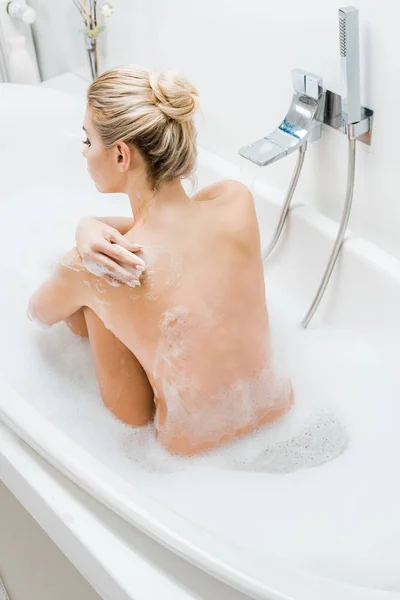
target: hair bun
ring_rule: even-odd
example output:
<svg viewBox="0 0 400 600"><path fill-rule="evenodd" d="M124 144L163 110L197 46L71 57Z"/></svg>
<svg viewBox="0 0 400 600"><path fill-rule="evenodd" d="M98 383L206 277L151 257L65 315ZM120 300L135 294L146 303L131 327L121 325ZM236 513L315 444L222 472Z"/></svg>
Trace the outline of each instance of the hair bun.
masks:
<svg viewBox="0 0 400 600"><path fill-rule="evenodd" d="M183 122L191 120L198 107L198 94L196 88L180 73L174 70L168 70L156 71L149 72L149 83L154 96L154 102L165 115L170 118L179 122Z"/></svg>

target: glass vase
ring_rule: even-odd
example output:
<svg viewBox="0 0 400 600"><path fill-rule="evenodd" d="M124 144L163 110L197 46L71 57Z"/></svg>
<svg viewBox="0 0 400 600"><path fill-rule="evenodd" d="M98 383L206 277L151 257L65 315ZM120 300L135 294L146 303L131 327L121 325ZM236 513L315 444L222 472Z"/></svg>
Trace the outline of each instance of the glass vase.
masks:
<svg viewBox="0 0 400 600"><path fill-rule="evenodd" d="M92 37L86 36L86 45L89 61L91 71L92 79L97 78L99 70L98 59L98 41L97 37Z"/></svg>

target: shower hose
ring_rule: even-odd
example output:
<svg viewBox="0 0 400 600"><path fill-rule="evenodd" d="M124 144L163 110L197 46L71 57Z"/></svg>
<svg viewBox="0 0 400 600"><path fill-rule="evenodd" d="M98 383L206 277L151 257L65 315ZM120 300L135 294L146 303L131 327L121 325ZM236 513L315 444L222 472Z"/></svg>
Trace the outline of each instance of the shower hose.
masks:
<svg viewBox="0 0 400 600"><path fill-rule="evenodd" d="M327 287L342 246L350 215L354 190L355 168L356 140L348 138L348 168L346 194L345 203L338 233L325 271L318 290L310 307L302 322L302 326L306 328L310 322L318 307ZM275 247L281 234L288 215L291 201L301 172L307 147L307 142L299 148L298 158L293 176L284 202L279 221L272 239L262 256L264 261L267 258Z"/></svg>
<svg viewBox="0 0 400 600"><path fill-rule="evenodd" d="M307 147L307 141L299 148L298 157L295 169L283 206L277 227L270 243L262 255L264 261L268 257L276 245L280 236L287 218L291 202L302 168Z"/></svg>
<svg viewBox="0 0 400 600"><path fill-rule="evenodd" d="M302 322L302 326L306 328L316 311L323 296L331 276L334 267L341 249L346 231L350 215L353 197L354 187L355 171L356 139L348 139L348 167L346 193L346 198L340 225L333 249L330 256L329 261L317 292L313 301L307 313Z"/></svg>

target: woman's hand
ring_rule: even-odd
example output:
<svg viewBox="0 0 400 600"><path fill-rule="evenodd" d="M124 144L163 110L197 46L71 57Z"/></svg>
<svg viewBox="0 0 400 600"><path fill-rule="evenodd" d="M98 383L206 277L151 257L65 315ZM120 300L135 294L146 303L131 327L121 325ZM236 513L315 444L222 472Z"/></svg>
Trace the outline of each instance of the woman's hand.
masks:
<svg viewBox="0 0 400 600"><path fill-rule="evenodd" d="M78 252L82 259L83 266L90 272L98 275L114 286L125 284L135 287L140 284L139 278L145 267L144 261L133 253L142 247L135 243L131 243L116 229L94 217L85 217L78 222L75 237Z"/></svg>

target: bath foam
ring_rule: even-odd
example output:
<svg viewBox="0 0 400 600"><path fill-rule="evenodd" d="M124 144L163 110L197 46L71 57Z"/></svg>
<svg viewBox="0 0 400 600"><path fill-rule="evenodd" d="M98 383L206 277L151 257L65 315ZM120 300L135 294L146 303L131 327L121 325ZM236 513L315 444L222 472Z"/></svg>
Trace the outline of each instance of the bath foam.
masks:
<svg viewBox="0 0 400 600"><path fill-rule="evenodd" d="M106 267L94 261L90 260L83 260L82 265L84 269L93 274L97 276L102 278L104 275L113 276L113 273ZM104 280L104 282L114 287L121 287L123 284L116 281L108 281ZM103 293L103 290L98 290L101 293ZM97 290L98 289L98 285L96 285Z"/></svg>
<svg viewBox="0 0 400 600"><path fill-rule="evenodd" d="M103 283L115 287L120 287L123 285L127 285L134 288L135 287L140 286L140 282L132 281L126 281L124 284L114 279L114 273L105 266L90 260L82 260L82 268L74 266L67 259L61 259L59 262L68 268L78 271L85 270L101 278L105 282ZM101 293L106 293L106 290L102 286L100 282L96 282L95 287ZM136 271L128 267L126 270L130 272L137 277L139 276ZM112 280L103 279L104 275L112 277ZM90 281L83 281L87 286L91 287Z"/></svg>
<svg viewBox="0 0 400 600"><path fill-rule="evenodd" d="M98 281L95 283L95 287L96 291L100 293L101 294L106 294L107 292L107 291L104 286L102 282ZM105 282L104 283L105 285Z"/></svg>
<svg viewBox="0 0 400 600"><path fill-rule="evenodd" d="M159 325L160 335L156 351L153 369L153 377L155 381L161 380L164 395L168 403L169 415L188 411L182 396L189 394L192 386L190 378L185 375L186 359L190 344L190 329L194 323L194 316L191 310L182 305L169 309L162 314ZM160 415L156 414L155 422L156 429L160 426Z"/></svg>
<svg viewBox="0 0 400 600"><path fill-rule="evenodd" d="M268 431L258 431L253 434L254 438L252 451L250 456L243 451L239 454L237 449L231 455L221 462L221 466L237 470L270 473L289 473L304 468L319 466L336 458L346 450L348 443L348 433L345 426L336 415L321 411L320 414L311 417L303 423L298 434L281 442L273 443L268 443ZM272 423L267 427L273 427Z"/></svg>
<svg viewBox="0 0 400 600"><path fill-rule="evenodd" d="M176 283L180 278L182 269L180 262L168 246L153 244L143 244L140 253L143 258L146 267L141 279L145 285L145 289L144 294L146 298L152 301L159 299L161 293ZM156 285L156 281L155 274L158 268L161 268L161 260L163 261L162 270L167 276L164 280Z"/></svg>

